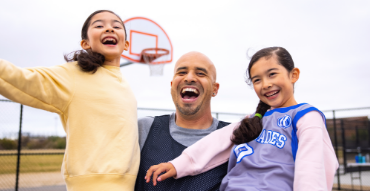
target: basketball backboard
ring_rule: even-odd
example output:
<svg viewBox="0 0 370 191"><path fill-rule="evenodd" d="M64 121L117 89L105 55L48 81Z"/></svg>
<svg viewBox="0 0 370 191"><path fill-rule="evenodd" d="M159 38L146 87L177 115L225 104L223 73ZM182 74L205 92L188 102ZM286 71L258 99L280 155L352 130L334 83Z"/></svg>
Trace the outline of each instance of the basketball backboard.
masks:
<svg viewBox="0 0 370 191"><path fill-rule="evenodd" d="M125 20L124 22L126 29L127 35L127 39L130 43L128 51L123 51L122 58L128 61L136 63L144 63L141 54L144 49L151 49L155 48L155 50L163 49L168 50L168 54L165 56L160 56L154 60L152 60L150 64L160 64L171 63L173 58L173 49L172 44L167 34L160 25L150 19L142 17L135 17Z"/></svg>

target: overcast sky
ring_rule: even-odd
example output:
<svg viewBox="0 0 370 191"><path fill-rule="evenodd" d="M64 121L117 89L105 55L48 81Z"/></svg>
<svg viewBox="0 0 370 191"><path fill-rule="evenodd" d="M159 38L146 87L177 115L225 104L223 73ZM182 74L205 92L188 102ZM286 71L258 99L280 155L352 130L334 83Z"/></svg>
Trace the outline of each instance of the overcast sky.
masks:
<svg viewBox="0 0 370 191"><path fill-rule="evenodd" d="M217 80L220 84L219 94L212 101L212 112L253 113L259 101L252 88L245 83L245 70L248 63L246 52L249 47L274 46L283 46L291 53L296 65L301 71L301 76L295 87L295 97L297 101L309 103L322 110L358 107L370 107L370 65L368 56L370 52L370 1L263 1L215 1L193 1L153 0L143 1L137 0L105 1L28 1L2 1L0 8L0 58L7 60L20 67L49 66L64 64L63 54L79 49L81 27L87 17L97 9L109 9L121 16L123 20L136 16L148 17L161 25L170 37L174 48L174 62L165 66L164 75L159 77L149 77L149 66L141 64L132 64L121 69L124 76L129 82L137 99L139 107L174 109L170 91L170 83L173 73L174 64L181 55L190 51L198 51L207 55L217 67ZM55 114L42 114L50 118L47 126L57 127L62 131L61 125L55 123ZM338 116L369 115L370 109L361 112L339 113ZM41 115L37 110L29 109L28 115L37 116Z"/></svg>

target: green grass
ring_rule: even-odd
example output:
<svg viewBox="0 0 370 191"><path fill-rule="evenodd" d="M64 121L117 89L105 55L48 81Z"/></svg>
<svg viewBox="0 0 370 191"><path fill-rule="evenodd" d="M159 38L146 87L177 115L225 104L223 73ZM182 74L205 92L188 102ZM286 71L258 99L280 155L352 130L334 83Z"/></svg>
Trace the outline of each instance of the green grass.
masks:
<svg viewBox="0 0 370 191"><path fill-rule="evenodd" d="M21 173L28 172L45 172L60 171L63 159L63 155L59 155L21 155L20 162L20 171ZM0 156L0 174L7 174L14 173L16 172L17 156Z"/></svg>

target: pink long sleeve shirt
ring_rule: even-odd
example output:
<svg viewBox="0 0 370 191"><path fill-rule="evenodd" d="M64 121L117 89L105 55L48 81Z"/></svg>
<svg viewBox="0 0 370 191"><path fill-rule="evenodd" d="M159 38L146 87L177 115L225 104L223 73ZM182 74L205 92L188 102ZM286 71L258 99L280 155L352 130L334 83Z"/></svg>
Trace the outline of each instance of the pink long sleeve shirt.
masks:
<svg viewBox="0 0 370 191"><path fill-rule="evenodd" d="M297 134L299 142L295 165L294 182L293 187L295 191L300 191L325 190L329 191L332 189L335 172L339 166L328 132L320 114L315 111L311 111L298 120L297 127ZM183 151L182 155L171 161L176 169L178 178L190 175L194 176L203 172L207 171L228 161L233 144L230 139L234 129L238 127L240 123L233 123L208 135Z"/></svg>

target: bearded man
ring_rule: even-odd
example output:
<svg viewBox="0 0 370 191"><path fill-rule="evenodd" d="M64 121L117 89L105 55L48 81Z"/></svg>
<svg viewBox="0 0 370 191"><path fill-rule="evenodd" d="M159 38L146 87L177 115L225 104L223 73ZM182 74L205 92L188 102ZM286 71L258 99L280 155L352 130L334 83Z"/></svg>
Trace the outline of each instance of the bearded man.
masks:
<svg viewBox="0 0 370 191"><path fill-rule="evenodd" d="M202 174L176 179L170 178L160 182L155 186L146 183L144 178L148 169L153 165L172 160L181 154L183 150L210 133L229 124L212 117L211 112L211 98L217 96L219 85L216 81L216 68L210 59L202 53L196 52L190 52L180 57L175 66L173 78L171 82L171 93L173 101L176 107L176 112L168 115L141 118L138 123L139 131L139 143L141 151L141 159L139 171L136 183L135 190L187 190L191 191L198 190L218 190L222 179L227 174L227 163Z"/></svg>

